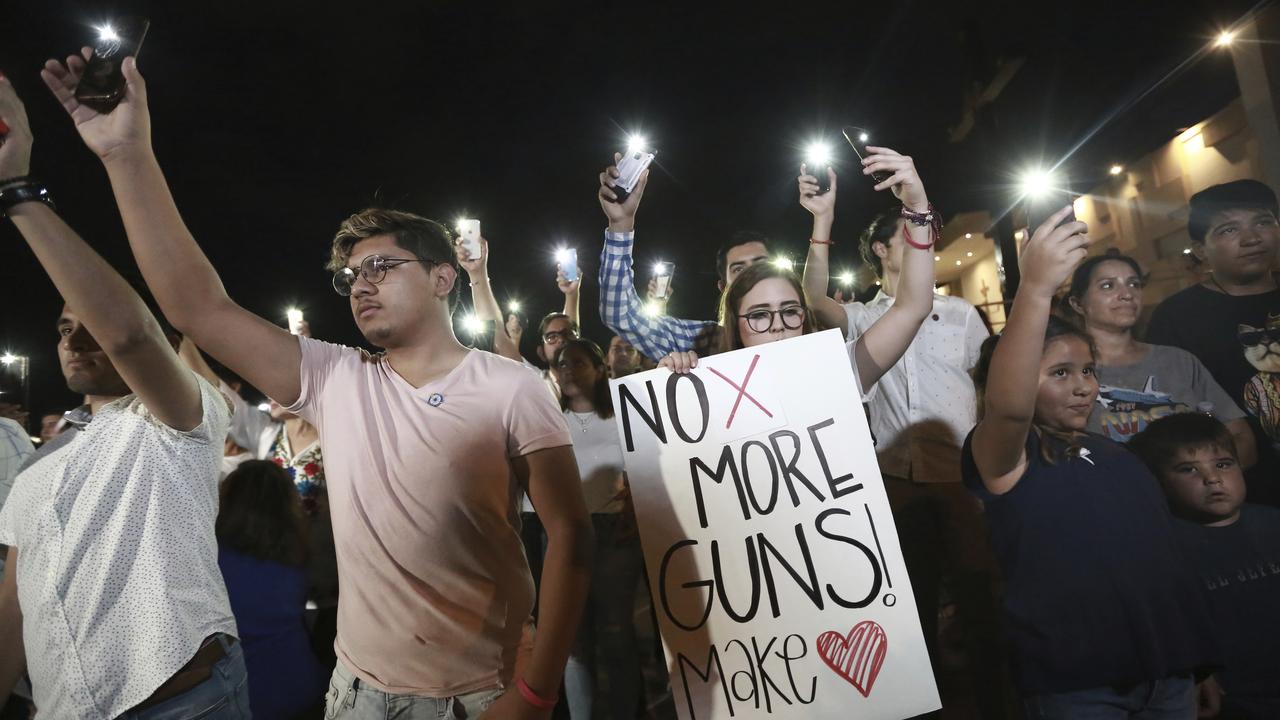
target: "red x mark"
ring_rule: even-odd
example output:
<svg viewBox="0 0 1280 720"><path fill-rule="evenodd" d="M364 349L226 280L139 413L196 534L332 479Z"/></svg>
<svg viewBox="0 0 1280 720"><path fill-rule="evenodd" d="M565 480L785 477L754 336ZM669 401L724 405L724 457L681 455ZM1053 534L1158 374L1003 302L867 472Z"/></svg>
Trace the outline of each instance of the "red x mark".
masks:
<svg viewBox="0 0 1280 720"><path fill-rule="evenodd" d="M741 401L744 396L748 399L771 419L773 414L745 390L749 382L760 357L757 353L753 358L748 370L740 386L714 368L709 368L710 372L719 377L739 392L726 424L726 429L730 428Z"/></svg>

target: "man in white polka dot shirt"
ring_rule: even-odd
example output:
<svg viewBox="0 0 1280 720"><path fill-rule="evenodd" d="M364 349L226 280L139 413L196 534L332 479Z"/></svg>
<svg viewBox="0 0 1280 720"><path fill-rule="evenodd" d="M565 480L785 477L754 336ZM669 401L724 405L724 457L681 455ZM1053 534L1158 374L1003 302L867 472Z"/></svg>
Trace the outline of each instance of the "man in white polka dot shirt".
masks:
<svg viewBox="0 0 1280 720"><path fill-rule="evenodd" d="M9 129L0 142L0 209L11 219L67 303L57 320L59 360L71 391L86 395L94 417L70 439L22 470L0 514L0 543L10 547L0 596L0 706L25 668L29 672L39 717L84 719L192 717L197 710L224 704L208 718L248 718L246 675L235 624L219 569L214 529L218 506L217 473L230 415L229 404L215 389L179 362L175 336L168 336L138 294L58 216L37 182L27 176L32 139L25 112L8 80L0 77L0 119ZM46 82L63 82L46 71Z"/></svg>

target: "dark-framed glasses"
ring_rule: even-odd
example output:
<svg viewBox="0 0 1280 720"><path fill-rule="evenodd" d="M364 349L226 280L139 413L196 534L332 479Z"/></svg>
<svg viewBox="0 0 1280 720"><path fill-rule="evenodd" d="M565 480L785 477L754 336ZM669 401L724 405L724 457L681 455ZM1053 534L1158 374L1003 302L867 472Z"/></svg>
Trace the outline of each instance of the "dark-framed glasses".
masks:
<svg viewBox="0 0 1280 720"><path fill-rule="evenodd" d="M430 260L395 258L385 258L379 255L370 255L363 259L357 271L350 268L344 268L334 273L332 283L335 291L342 296L350 296L354 285L358 277L362 277L371 284L376 285L384 281L388 269L407 263L416 262L424 262L430 264L436 264Z"/></svg>
<svg viewBox="0 0 1280 720"><path fill-rule="evenodd" d="M574 340L578 337L577 332L571 328L562 330L549 331L543 334L542 338L544 343L551 344L562 341Z"/></svg>
<svg viewBox="0 0 1280 720"><path fill-rule="evenodd" d="M785 329L793 330L800 329L803 325L806 313L804 308L799 305L791 305L776 310L762 309L757 309L737 317L747 320L748 327L754 332L759 333L767 332L772 328L776 314Z"/></svg>

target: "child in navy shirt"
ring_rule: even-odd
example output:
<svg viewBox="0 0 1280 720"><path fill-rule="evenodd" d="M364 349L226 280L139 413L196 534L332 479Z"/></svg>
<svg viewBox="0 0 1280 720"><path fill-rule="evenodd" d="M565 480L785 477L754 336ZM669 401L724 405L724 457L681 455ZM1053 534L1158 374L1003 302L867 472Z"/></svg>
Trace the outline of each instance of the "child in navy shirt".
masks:
<svg viewBox="0 0 1280 720"><path fill-rule="evenodd" d="M963 474L967 486L984 501L994 550L1006 579L1005 626L1012 648L1015 678L1028 718L1131 718L1188 720L1195 717L1195 672L1214 661L1216 653L1206 600L1177 548L1172 519L1158 484L1138 458L1117 443L1084 431L1098 391L1091 339L1082 331L1049 315L1052 297L1086 254L1089 242L1084 223L1068 222L1069 206L1041 226L1025 244L1021 256L1022 284L1001 340L991 343L975 371L984 413L964 445Z"/></svg>
<svg viewBox="0 0 1280 720"><path fill-rule="evenodd" d="M1202 685L1201 716L1232 720L1273 720L1280 717L1280 582L1280 509L1245 503L1246 488L1232 433L1219 421L1204 414L1180 414L1156 420L1132 440L1129 447L1139 455L1162 483L1176 517L1175 533L1209 597L1225 667Z"/></svg>

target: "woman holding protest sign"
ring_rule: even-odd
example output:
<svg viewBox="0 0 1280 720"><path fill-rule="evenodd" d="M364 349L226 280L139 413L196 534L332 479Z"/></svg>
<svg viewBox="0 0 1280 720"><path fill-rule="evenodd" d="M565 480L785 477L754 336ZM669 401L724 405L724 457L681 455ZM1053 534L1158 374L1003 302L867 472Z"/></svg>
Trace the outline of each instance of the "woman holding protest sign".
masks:
<svg viewBox="0 0 1280 720"><path fill-rule="evenodd" d="M1006 626L1012 646L1015 678L1030 718L1124 717L1195 718L1194 675L1216 655L1205 600L1174 542L1171 517L1160 488L1145 466L1118 443L1085 430L1098 393L1093 342L1087 333L1049 314L1054 294L1088 253L1087 225L1068 219L1072 208L1065 207L1038 228L1023 247L1020 260L1022 283L1002 338L989 340L974 374L979 393L985 400L979 422L966 441L962 457L964 481L984 502L994 549L1006 579Z"/></svg>
<svg viewBox="0 0 1280 720"><path fill-rule="evenodd" d="M565 672L566 697L573 720L600 718L634 718L639 696L639 655L633 618L635 592L644 563L633 521L623 474L623 458L615 423L604 354L591 340L577 339L566 342L553 356L552 367L561 391L561 406L572 441L595 534L596 547L591 588L578 635Z"/></svg>
<svg viewBox="0 0 1280 720"><path fill-rule="evenodd" d="M934 262L931 251L941 232L940 216L929 201L913 160L888 148L870 147L862 162L864 175L880 174L884 178L873 187L878 191L889 190L902 203L900 227L903 237L900 285L892 307L857 339L849 343L850 359L861 387L866 391L902 357L933 305ZM721 302L722 351L730 351L799 336L817 329L814 315L805 299L802 282L794 271L768 263L758 263L741 272L725 290ZM833 219L838 181L834 170L827 168L830 190L820 193L816 177L803 173L798 179L801 201L815 216ZM676 372L687 372L697 365L697 355L693 351L669 353L659 364ZM830 222L815 225L811 243L831 245Z"/></svg>

